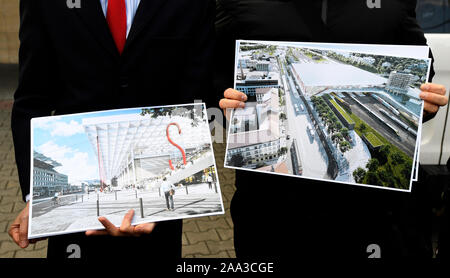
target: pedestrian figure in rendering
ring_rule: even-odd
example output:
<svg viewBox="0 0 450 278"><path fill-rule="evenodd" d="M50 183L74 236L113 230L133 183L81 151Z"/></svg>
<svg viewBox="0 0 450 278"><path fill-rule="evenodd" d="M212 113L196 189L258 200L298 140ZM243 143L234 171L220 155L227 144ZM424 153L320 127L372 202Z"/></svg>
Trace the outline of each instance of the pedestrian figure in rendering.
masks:
<svg viewBox="0 0 450 278"><path fill-rule="evenodd" d="M58 195L60 194L56 193L55 193L53 198L52 198L54 206L58 205L59 203L59 196Z"/></svg>
<svg viewBox="0 0 450 278"><path fill-rule="evenodd" d="M164 193L166 202L167 209L170 211L173 211L174 209L173 195L175 194L175 186L169 182L168 182L166 177L164 177L161 185L161 189Z"/></svg>
<svg viewBox="0 0 450 278"><path fill-rule="evenodd" d="M213 181L212 177L209 175L208 174L207 179L209 189L212 189L212 185Z"/></svg>

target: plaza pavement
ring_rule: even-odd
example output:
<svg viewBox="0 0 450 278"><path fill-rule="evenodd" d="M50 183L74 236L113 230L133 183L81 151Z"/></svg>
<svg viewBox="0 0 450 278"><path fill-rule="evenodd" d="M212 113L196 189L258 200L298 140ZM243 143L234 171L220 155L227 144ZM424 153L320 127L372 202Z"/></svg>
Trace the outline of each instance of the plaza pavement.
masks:
<svg viewBox="0 0 450 278"><path fill-rule="evenodd" d="M10 238L7 232L10 225L25 205L22 199L16 169L10 123L13 93L17 84L17 65L8 65L0 64L0 258L46 258L47 240L33 244L25 249L19 248ZM223 160L225 153L225 144L214 144L214 149L224 205L225 214L221 215L187 219L183 221L182 247L182 257L187 258L231 258L235 257L233 245L233 225L230 214L230 202L235 190L234 183L234 170L223 168Z"/></svg>
<svg viewBox="0 0 450 278"><path fill-rule="evenodd" d="M64 200L64 197L60 198L58 206L52 200L48 200L41 202L32 204L32 212L31 227L32 237L42 237L49 234L59 233L62 231L80 231L84 229L101 229L102 226L97 219L97 213L107 218L116 226L120 226L123 218L127 212L132 208L135 212L133 223L155 222L173 219L178 217L182 218L186 218L194 216L222 214L222 210L219 193L215 192L214 188L209 189L208 183L204 183L196 185L189 185L188 195L185 188L176 188L174 199L174 211L168 211L166 204L164 195L154 191L126 190L115 192L94 194L72 195ZM142 211L141 208L141 199L142 201Z"/></svg>

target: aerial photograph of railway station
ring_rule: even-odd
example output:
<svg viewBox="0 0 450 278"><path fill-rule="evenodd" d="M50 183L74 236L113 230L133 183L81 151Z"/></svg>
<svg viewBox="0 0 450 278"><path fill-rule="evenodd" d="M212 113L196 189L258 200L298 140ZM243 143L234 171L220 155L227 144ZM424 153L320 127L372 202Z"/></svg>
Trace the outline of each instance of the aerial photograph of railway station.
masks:
<svg viewBox="0 0 450 278"><path fill-rule="evenodd" d="M279 43L238 41L235 65L235 89L249 96L245 108L235 109L230 120L225 165L230 168L257 171L380 188L404 191L410 191L413 174L413 167L418 147L418 134L421 128L422 101L419 97L420 85L427 81L430 63L429 59L396 57L344 51L337 49L324 49L300 47Z"/></svg>
<svg viewBox="0 0 450 278"><path fill-rule="evenodd" d="M132 208L135 212L132 224L220 214L224 213L219 181L217 175L205 104L184 105L115 110L39 118L32 119L32 169L29 237L32 238L104 228L98 220L98 216L103 216L119 227L124 216Z"/></svg>

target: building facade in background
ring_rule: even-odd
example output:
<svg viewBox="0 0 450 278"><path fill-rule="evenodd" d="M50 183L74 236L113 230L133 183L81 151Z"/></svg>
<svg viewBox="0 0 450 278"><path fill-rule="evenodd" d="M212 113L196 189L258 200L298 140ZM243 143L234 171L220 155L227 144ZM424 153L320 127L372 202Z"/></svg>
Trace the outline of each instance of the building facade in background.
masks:
<svg viewBox="0 0 450 278"><path fill-rule="evenodd" d="M33 195L36 197L48 197L53 196L57 193L63 194L64 192L69 190L68 176L57 172L54 168L62 165L61 164L39 153L35 152L34 156L33 165Z"/></svg>
<svg viewBox="0 0 450 278"><path fill-rule="evenodd" d="M412 74L394 71L392 71L389 76L388 82L386 88L391 91L395 93L407 93L413 80L413 76Z"/></svg>

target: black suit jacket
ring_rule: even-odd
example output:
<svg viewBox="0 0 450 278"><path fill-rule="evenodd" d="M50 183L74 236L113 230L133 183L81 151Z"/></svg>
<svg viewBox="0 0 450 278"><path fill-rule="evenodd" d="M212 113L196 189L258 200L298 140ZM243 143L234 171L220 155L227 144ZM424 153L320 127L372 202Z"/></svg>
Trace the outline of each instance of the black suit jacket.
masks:
<svg viewBox="0 0 450 278"><path fill-rule="evenodd" d="M210 71L214 29L214 2L208 0L200 1L178 0L142 0L136 14L122 56L118 53L98 0L81 1L81 8L67 8L66 1L54 0L21 0L20 5L21 20L19 61L20 67L19 85L15 94L15 100L12 113L12 128L21 187L24 196L29 193L30 119L34 117L80 112L120 108L189 103L199 99L209 103L212 96Z"/></svg>
<svg viewBox="0 0 450 278"><path fill-rule="evenodd" d="M216 0L216 48L214 60L215 75L214 78L216 95L222 96L225 89L233 87L234 78L235 42L240 39L255 40L294 41L320 41L324 40L324 26L321 20L321 1L315 0L304 0L300 1L282 0Z"/></svg>
<svg viewBox="0 0 450 278"><path fill-rule="evenodd" d="M236 171L236 191L231 204L231 212L234 223L235 235L234 239L237 256L287 256L292 253L309 256L334 256L334 255L367 257L365 248L371 243L379 243L382 247L384 257L399 253L422 254L429 252L418 240L425 240L417 227L426 221L421 217L426 214L425 210L419 211L420 205L416 199L421 193L413 192L413 194L346 185L334 183L244 171ZM321 1L281 0L219 0L217 24L218 41L231 37L242 39L313 41L349 43L366 43L424 45L426 40L422 31L415 20L415 1L403 0L382 1L382 9L369 9L364 0L329 0L326 25L321 22ZM224 71L222 67L215 70L220 73L215 77L218 94L226 88L233 86L233 65L228 65ZM229 55L234 62L234 46L230 45L226 49L219 45L221 56ZM421 188L414 186L413 191Z"/></svg>
<svg viewBox="0 0 450 278"><path fill-rule="evenodd" d="M118 53L98 0L81 0L81 8L69 8L64 0L20 0L20 41L19 62L20 74L12 114L12 127L16 159L23 197L29 193L30 181L30 119L34 117L109 109L190 103L201 99L209 104L212 97L211 67L214 39L214 14L215 2L211 0L142 0L137 11L122 54ZM100 259L105 258L138 258L147 260L151 257L181 256L181 221L169 221L159 224L150 236L133 239L121 239L105 237L87 238L82 234L54 237L50 238L48 256L52 258L67 258L66 249L68 242L81 245L82 258Z"/></svg>

